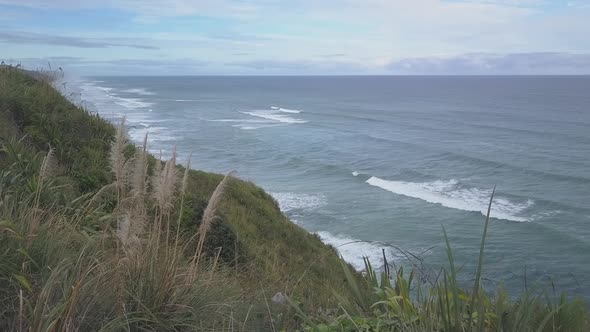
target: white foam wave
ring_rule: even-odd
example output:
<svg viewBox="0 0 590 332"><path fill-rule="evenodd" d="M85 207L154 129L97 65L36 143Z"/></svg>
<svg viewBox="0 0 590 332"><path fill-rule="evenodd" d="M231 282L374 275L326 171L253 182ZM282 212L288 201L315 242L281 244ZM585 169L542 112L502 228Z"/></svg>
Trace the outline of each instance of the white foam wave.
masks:
<svg viewBox="0 0 590 332"><path fill-rule="evenodd" d="M270 108L273 110L279 111L280 112L287 113L298 114L302 112L299 110L289 109L276 106L271 106Z"/></svg>
<svg viewBox="0 0 590 332"><path fill-rule="evenodd" d="M124 115L127 119L128 129L131 140L137 143L141 143L146 133L149 133L150 143L154 143L154 146L159 147L163 145L167 145L178 139L174 134L174 131L157 125L161 120L153 115L151 107L153 103L148 102L141 98L124 98L116 95L112 91L115 89L98 86L93 82L82 82L78 85L81 90L80 98L84 101L89 102L92 107L105 119L111 122L118 123ZM146 94L144 89L129 89L124 91L139 94Z"/></svg>
<svg viewBox="0 0 590 332"><path fill-rule="evenodd" d="M153 103L143 101L142 99L136 98L128 98L116 97L112 97L116 104L124 107L130 109L147 108L153 105Z"/></svg>
<svg viewBox="0 0 590 332"><path fill-rule="evenodd" d="M151 126L150 124L141 122L137 122L127 121L127 126L129 130L142 129L146 128L150 128Z"/></svg>
<svg viewBox="0 0 590 332"><path fill-rule="evenodd" d="M232 125L232 127L235 127L244 130L254 130L264 128L279 126L281 126L281 124L275 124L257 125L253 125L243 124L244 123L240 124Z"/></svg>
<svg viewBox="0 0 590 332"><path fill-rule="evenodd" d="M279 111L285 113L287 113L298 114L302 112L300 110L296 110L281 108L279 108Z"/></svg>
<svg viewBox="0 0 590 332"><path fill-rule="evenodd" d="M276 193L269 193L278 203L281 210L286 213L296 210L310 210L318 208L326 204L326 199L324 195L318 194L308 194L285 192L280 192Z"/></svg>
<svg viewBox="0 0 590 332"><path fill-rule="evenodd" d="M202 119L202 120L214 122L234 122L237 123L231 126L246 130L252 130L282 125L307 123L307 121L301 119L295 118L283 113L299 113L299 111L283 109L272 105L269 110L262 110L242 111L239 113L259 118L255 120L251 119Z"/></svg>
<svg viewBox="0 0 590 332"><path fill-rule="evenodd" d="M272 123L272 122L265 120L259 120L239 119L214 119L210 120L208 119L204 119L202 120L213 122L227 122L246 123Z"/></svg>
<svg viewBox="0 0 590 332"><path fill-rule="evenodd" d="M288 115L282 114L280 110L274 110L263 110L245 111L241 112L241 113L270 120L283 123L296 124L300 124L307 123L307 121L300 119L294 118Z"/></svg>
<svg viewBox="0 0 590 332"><path fill-rule="evenodd" d="M264 120L242 119L201 119L202 120L212 122L219 122L236 123L230 126L238 128L245 130L254 130L262 128L278 126L283 125L283 124L268 120Z"/></svg>
<svg viewBox="0 0 590 332"><path fill-rule="evenodd" d="M377 177L371 177L366 182L371 185L404 196L420 199L427 202L444 206L450 208L467 211L475 211L486 215L491 191L475 188L464 188L460 186L457 180L427 182L425 183L418 183L399 181L392 181L381 179ZM496 196L492 204L491 217L499 219L521 222L529 221L529 218L521 216L523 212L534 204L534 201L530 200L521 203L513 202L505 198Z"/></svg>
<svg viewBox="0 0 590 332"><path fill-rule="evenodd" d="M154 93L147 90L143 88L131 88L133 89L127 89L122 91L124 92L131 93L146 96L151 95L155 95Z"/></svg>
<svg viewBox="0 0 590 332"><path fill-rule="evenodd" d="M176 99L173 101L178 102L210 102L219 101L216 99Z"/></svg>
<svg viewBox="0 0 590 332"><path fill-rule="evenodd" d="M369 242L351 238L343 235L335 235L325 231L321 231L316 233L321 238L324 243L334 246L346 262L350 263L355 269L359 271L365 268L363 257L368 257L371 264L374 268L378 269L382 268L383 262L383 255L382 250L385 249L387 259L396 261L403 258L403 255L387 245L377 242Z"/></svg>
<svg viewBox="0 0 590 332"><path fill-rule="evenodd" d="M552 217L558 214L563 213L563 211L559 210L551 210L553 211L548 211L540 212L533 214L529 219L529 221L535 221L541 219L547 218L548 217Z"/></svg>
<svg viewBox="0 0 590 332"><path fill-rule="evenodd" d="M129 131L129 136L131 140L137 143L142 142L146 134L148 134L150 143L167 142L171 142L179 140L176 136L170 134L170 129L163 127L150 127L140 126L135 128L131 128Z"/></svg>
<svg viewBox="0 0 590 332"><path fill-rule="evenodd" d="M352 174L352 175L356 177L360 174L356 171L353 171Z"/></svg>
<svg viewBox="0 0 590 332"><path fill-rule="evenodd" d="M114 111L113 104L129 109L145 108L154 104L152 103L146 102L142 99L138 98L125 98L116 96L109 92L115 89L112 88L97 86L91 83L85 82L80 85L81 90L80 97L84 100L89 101L98 107L100 112Z"/></svg>

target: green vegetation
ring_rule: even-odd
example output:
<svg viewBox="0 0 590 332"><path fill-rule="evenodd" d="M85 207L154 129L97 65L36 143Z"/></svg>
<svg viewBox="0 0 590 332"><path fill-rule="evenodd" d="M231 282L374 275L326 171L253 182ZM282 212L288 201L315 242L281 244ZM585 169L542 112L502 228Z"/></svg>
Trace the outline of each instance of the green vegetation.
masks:
<svg viewBox="0 0 590 332"><path fill-rule="evenodd" d="M339 259L334 250L284 217L273 199L254 184L233 178L227 184L207 227L203 227L210 198L224 176L174 167L175 161L161 162L136 147L126 143L124 133L100 118L72 104L44 80L13 68L1 67L0 72L0 173L0 203L1 237L0 289L3 293L0 314L5 327L28 326L35 315L39 321L64 320L65 312L43 313L75 301L67 293L77 282L84 286L87 303L74 305L79 312L68 312L72 326L82 329L87 319L94 327L131 319L131 307L138 316L134 319L150 326L166 325L178 316L152 317L161 307L176 306L198 311L199 317L179 311L182 321L189 325L209 323L217 329L222 327L238 329L243 324L269 324L271 314L275 325L281 325L294 311L287 305L267 304L267 300L278 292L295 297L311 311L335 305L332 289L346 292ZM148 269L145 278L133 271L122 271L123 245L117 234L128 218L127 224L144 224L143 230L134 235L142 245L134 261L141 262L138 271ZM166 298L162 295L183 285L179 279L190 265L197 249L202 252L196 276L207 275L203 289L183 289L182 298ZM146 286L155 292L163 282L162 294L135 294L138 285L126 283L154 282ZM141 159L145 165L145 174L138 176L137 165ZM190 304L197 300L217 316ZM168 180L156 177L162 172L167 172ZM76 276L88 273L88 279L78 280ZM68 279L57 276L58 266ZM90 317L90 313L101 313L101 317ZM45 306L34 311L36 303ZM115 154L113 140L119 145ZM39 296L48 296L41 304ZM214 288L208 283L219 282ZM99 270L107 274L97 276Z"/></svg>
<svg viewBox="0 0 590 332"><path fill-rule="evenodd" d="M368 260L363 277L339 259L334 249L287 220L271 197L255 185L232 177L195 171L176 165L176 151L169 161L158 160L146 152L149 137L141 147L128 144L123 123L117 129L99 117L73 105L51 86L46 76L0 65L0 330L33 331L103 331L286 330L351 331L587 331L590 327L585 303L529 290L515 300L500 290L492 297L480 285L487 221L484 226L479 267L470 293L459 288L450 245L447 240L449 264L434 281L421 274L418 265L408 274L404 270L376 272Z"/></svg>

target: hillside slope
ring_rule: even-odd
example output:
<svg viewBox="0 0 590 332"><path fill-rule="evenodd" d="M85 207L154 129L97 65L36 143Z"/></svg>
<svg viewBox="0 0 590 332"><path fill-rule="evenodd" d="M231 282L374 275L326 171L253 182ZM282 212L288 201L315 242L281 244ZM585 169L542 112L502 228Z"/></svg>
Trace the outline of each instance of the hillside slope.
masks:
<svg viewBox="0 0 590 332"><path fill-rule="evenodd" d="M206 244L208 252L214 256L221 247L220 257L240 273L246 272L243 281L250 287L258 288L263 286L270 295L279 292L290 294L313 307L327 305L333 289L342 289L345 281L341 275L342 268L335 250L321 242L317 236L310 234L287 219L281 212L272 197L250 182L236 180L231 182L218 212L220 218L214 225ZM16 69L4 67L0 69L0 143L16 138L22 140L35 151L47 151L50 147L55 149L61 175L73 184L68 195L73 196L96 191L110 182L112 177L108 163L110 145L116 129L110 123L72 104L48 83ZM212 192L223 176L191 170L182 223L187 234L196 232L203 211ZM0 159L0 169L4 166Z"/></svg>

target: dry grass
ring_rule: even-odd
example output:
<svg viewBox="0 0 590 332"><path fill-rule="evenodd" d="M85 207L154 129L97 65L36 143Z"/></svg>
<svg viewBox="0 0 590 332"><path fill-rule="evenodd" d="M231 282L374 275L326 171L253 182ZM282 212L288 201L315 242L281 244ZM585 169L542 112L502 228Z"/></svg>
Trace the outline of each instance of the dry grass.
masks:
<svg viewBox="0 0 590 332"><path fill-rule="evenodd" d="M55 189L41 185L52 178L48 171L53 152L48 153L39 164L37 172L38 185L32 196L22 191L20 186L11 186L0 198L4 204L16 204L12 208L3 210L0 220L15 220L2 225L0 234L8 234L0 245L3 254L0 266L0 283L3 299L0 305L3 322L0 327L6 330L33 331L140 330L145 329L167 331L204 329L221 330L236 330L249 325L241 310L250 306L242 303L238 280L229 273L225 273L216 261L202 260L196 264L185 254L188 244L177 230L171 233L169 228L160 228L162 220L170 220L172 211L171 205L186 189L187 179L181 191L176 190L178 184L175 166L175 154L164 166L150 195L140 194L149 187L145 161L141 161L145 148L136 154L133 160L125 158L123 151L128 148L122 122L110 153L115 182L103 188L118 188L113 198L116 205L100 213L104 228L100 233L90 234L70 220L74 217L66 207L59 207L41 199ZM214 221L216 207L223 198L223 190L227 185L227 178L221 182L211 198L203 224ZM127 179L129 172L121 171L133 162L144 180L143 184ZM80 207L100 200L110 191L103 189L93 195L80 197ZM154 213L147 213L143 207L152 203L159 207ZM17 179L17 168L10 167L8 171ZM126 190L125 183L132 183L130 191ZM9 202L6 195L19 198ZM205 232L198 237L204 241L206 236ZM144 228L148 220L152 227Z"/></svg>
<svg viewBox="0 0 590 332"><path fill-rule="evenodd" d="M210 198L206 208L205 208L201 222L198 231L198 238L197 249L193 258L193 262L198 266L201 257L203 252L203 246L205 242L207 234L212 226L212 225L215 220L217 208L221 201L224 192L228 184L228 182L232 176L233 172L229 172L223 179L216 188Z"/></svg>

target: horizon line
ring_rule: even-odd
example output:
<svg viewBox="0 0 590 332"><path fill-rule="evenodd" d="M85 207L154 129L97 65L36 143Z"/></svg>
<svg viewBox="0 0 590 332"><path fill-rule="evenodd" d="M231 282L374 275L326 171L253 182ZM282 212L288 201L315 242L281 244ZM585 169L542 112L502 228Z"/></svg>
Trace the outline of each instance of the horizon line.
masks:
<svg viewBox="0 0 590 332"><path fill-rule="evenodd" d="M186 74L170 75L148 74L124 74L102 75L79 75L83 77L571 77L581 77L590 76L590 73L584 74L307 74L299 75L287 74L265 75L239 74Z"/></svg>

